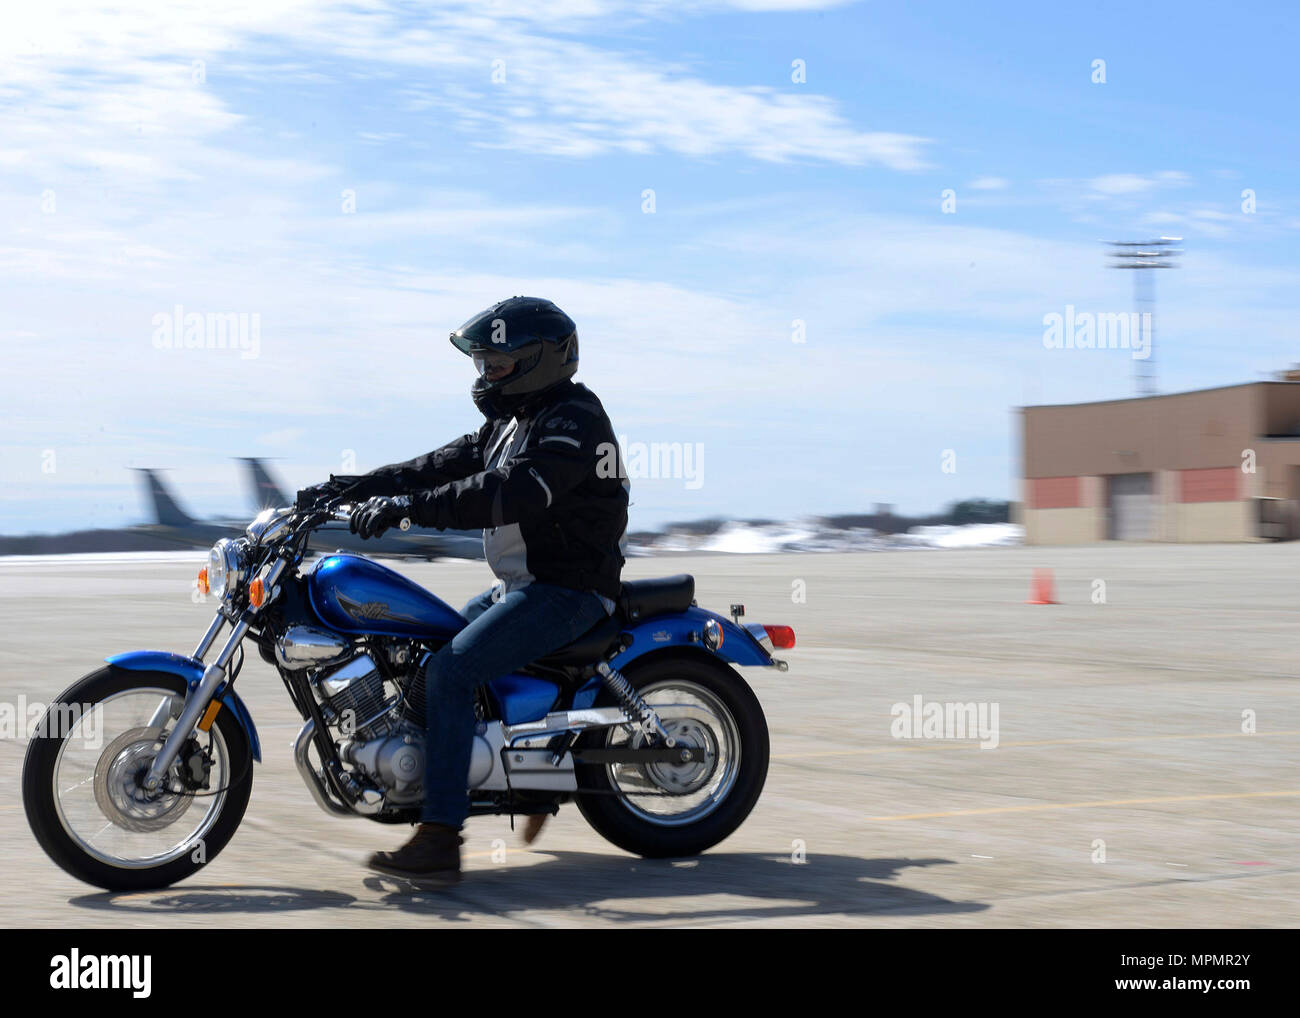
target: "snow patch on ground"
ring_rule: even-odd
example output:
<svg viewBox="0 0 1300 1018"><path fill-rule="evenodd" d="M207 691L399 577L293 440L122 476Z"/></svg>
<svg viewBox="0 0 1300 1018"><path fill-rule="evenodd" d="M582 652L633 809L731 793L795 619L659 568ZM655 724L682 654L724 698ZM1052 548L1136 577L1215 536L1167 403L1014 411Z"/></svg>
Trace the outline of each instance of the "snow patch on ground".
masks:
<svg viewBox="0 0 1300 1018"><path fill-rule="evenodd" d="M650 542L630 545L628 555L639 556L667 553L708 552L735 554L766 554L792 552L828 552L960 548L1017 545L1023 542L1023 527L1010 523L915 527L905 534L885 534L866 528L842 529L830 526L816 517L784 522L760 524L730 521L708 535L675 530L657 536Z"/></svg>

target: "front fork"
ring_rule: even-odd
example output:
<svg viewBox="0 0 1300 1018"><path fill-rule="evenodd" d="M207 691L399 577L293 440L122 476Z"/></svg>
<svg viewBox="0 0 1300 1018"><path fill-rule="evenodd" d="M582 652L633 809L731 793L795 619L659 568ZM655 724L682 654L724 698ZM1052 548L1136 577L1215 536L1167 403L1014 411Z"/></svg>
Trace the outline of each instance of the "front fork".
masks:
<svg viewBox="0 0 1300 1018"><path fill-rule="evenodd" d="M253 620L255 609L247 608L239 617L216 659L206 667L198 685L190 691L174 727L143 779L143 786L148 792L156 791L226 677L228 665ZM227 617L219 610L194 653L193 658L200 662L214 642ZM264 603L269 603L275 598L276 584L286 565L284 559L276 559L264 583L269 595ZM168 698L159 705L150 722L150 727L162 726L171 713L172 699Z"/></svg>
<svg viewBox="0 0 1300 1018"><path fill-rule="evenodd" d="M227 618L222 612L218 611L201 641L191 656L195 661L200 661L210 648ZM151 717L147 727L152 728L162 728L173 718L179 716L179 712L173 709L175 702L174 696L164 699Z"/></svg>

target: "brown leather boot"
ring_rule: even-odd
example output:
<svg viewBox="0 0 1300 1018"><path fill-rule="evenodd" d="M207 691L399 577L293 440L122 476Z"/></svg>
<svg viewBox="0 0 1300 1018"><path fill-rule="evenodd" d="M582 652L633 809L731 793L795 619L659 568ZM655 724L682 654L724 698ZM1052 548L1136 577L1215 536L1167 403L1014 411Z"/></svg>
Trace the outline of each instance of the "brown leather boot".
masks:
<svg viewBox="0 0 1300 1018"><path fill-rule="evenodd" d="M456 883L461 879L460 860L460 845L464 843L458 828L436 823L420 823L410 841L395 852L377 852L371 855L367 864L370 869L416 882L443 885Z"/></svg>
<svg viewBox="0 0 1300 1018"><path fill-rule="evenodd" d="M549 814L534 814L527 816L524 827L523 834L523 839L524 843L530 845L536 841L540 834L542 829L549 817Z"/></svg>

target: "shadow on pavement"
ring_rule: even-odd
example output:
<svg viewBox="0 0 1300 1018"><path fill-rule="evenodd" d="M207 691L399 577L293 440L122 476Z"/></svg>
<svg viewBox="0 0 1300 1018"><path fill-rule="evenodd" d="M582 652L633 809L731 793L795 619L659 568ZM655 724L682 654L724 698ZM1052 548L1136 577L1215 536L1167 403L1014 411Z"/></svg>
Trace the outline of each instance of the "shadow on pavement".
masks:
<svg viewBox="0 0 1300 1018"><path fill-rule="evenodd" d="M101 893L72 898L71 905L112 912L232 915L332 909L394 911L468 923L485 915L526 921L530 912L562 912L565 923L586 918L608 921L683 923L777 920L823 915L946 914L982 911L990 907L983 903L954 901L889 882L903 869L949 864L945 859L870 859L832 855L809 855L803 864L794 864L788 856L716 853L680 860L653 860L591 853L560 852L534 854L541 861L468 870L460 884L444 890L427 890L397 878L363 872L362 885L376 897L368 901L340 891L252 885L176 887L153 892Z"/></svg>
<svg viewBox="0 0 1300 1018"><path fill-rule="evenodd" d="M329 890L317 890L278 886L238 885L205 886L181 884L173 887L154 891L104 892L71 898L68 904L89 909L124 912L145 912L165 914L246 914L349 907L358 901L353 895Z"/></svg>

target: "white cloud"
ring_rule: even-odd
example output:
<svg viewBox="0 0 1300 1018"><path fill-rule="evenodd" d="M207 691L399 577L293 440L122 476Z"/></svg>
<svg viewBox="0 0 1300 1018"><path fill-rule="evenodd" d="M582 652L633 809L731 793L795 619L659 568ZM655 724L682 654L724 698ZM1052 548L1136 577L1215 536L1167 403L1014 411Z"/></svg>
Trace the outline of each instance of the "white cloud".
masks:
<svg viewBox="0 0 1300 1018"><path fill-rule="evenodd" d="M1087 186L1096 193L1108 196L1123 196L1141 194L1151 191L1159 187L1190 182L1188 175L1179 171L1161 171L1152 175L1147 176L1129 173L1122 173L1099 176L1086 181Z"/></svg>
<svg viewBox="0 0 1300 1018"><path fill-rule="evenodd" d="M131 1L103 9L52 2L23 6L0 40L0 97L9 100L0 130L12 146L36 153L35 173L51 169L39 163L100 167L154 179L189 177L200 145L237 126L241 118L218 99L222 73L257 73L257 54L281 46L303 48L377 68L427 71L434 81L410 94L413 101L442 110L483 145L580 158L606 153L664 151L697 158L733 154L769 162L808 161L912 170L922 167L926 139L896 130L862 130L845 119L837 103L802 86L722 85L705 80L700 70L577 41L569 32L573 23L735 7L753 11L833 6L788 0L693 4L683 8L659 3L476 4L448 3L414 11L374 0L360 7L348 3L271 0L223 5ZM490 80L495 60L504 61L505 81ZM203 61L204 81L194 82L196 61Z"/></svg>
<svg viewBox="0 0 1300 1018"><path fill-rule="evenodd" d="M1189 206L1178 210L1160 210L1146 214L1141 221L1154 225L1176 229L1189 235L1222 239L1231 237L1237 232L1246 228L1271 232L1275 224L1266 221L1262 223L1257 217L1239 212L1228 212L1207 206Z"/></svg>
<svg viewBox="0 0 1300 1018"><path fill-rule="evenodd" d="M1089 187L1096 192L1108 195L1125 195L1145 192L1156 186L1155 181L1151 178L1133 174L1112 174L1093 178L1087 182Z"/></svg>
<svg viewBox="0 0 1300 1018"><path fill-rule="evenodd" d="M482 145L579 157L608 153L665 150L693 157L710 157L732 152L769 162L831 162L849 165L879 164L896 170L921 169L926 138L895 132L857 130L839 114L836 103L820 95L783 92L771 87L718 85L706 81L684 68L668 67L562 40L539 46L535 38L495 40L484 52L480 78L488 78L488 53L497 52L505 62L506 82L478 89L464 87L455 94L429 93L426 100L452 112L467 127L478 131ZM534 116L516 115L520 104L537 107Z"/></svg>
<svg viewBox="0 0 1300 1018"><path fill-rule="evenodd" d="M1001 190L1006 189L1009 185L1009 181L1003 178L986 176L977 178L968 184L971 189L980 190Z"/></svg>

